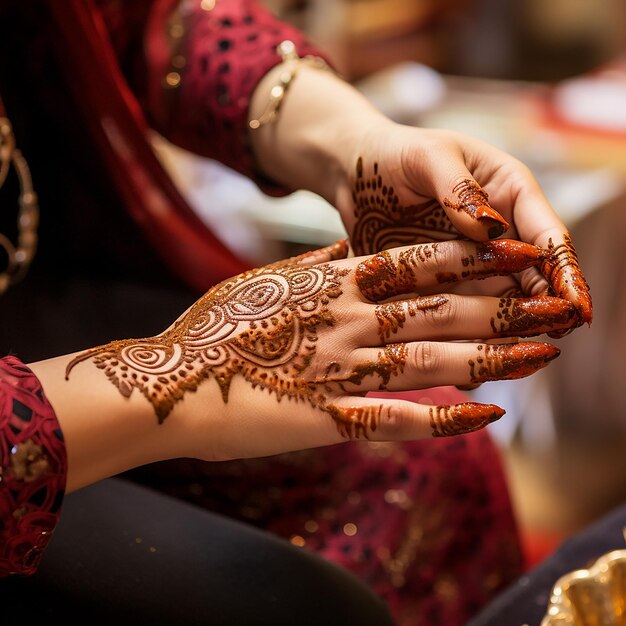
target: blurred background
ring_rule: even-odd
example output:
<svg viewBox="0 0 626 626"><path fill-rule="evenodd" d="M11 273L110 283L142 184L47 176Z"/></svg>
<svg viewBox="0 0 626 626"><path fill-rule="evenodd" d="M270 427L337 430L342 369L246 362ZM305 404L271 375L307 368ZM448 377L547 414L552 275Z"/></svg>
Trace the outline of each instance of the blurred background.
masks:
<svg viewBox="0 0 626 626"><path fill-rule="evenodd" d="M512 383L491 383L474 392L476 398L500 404L508 415L491 430L502 449L512 495L530 564L547 555L558 543L626 499L626 410L621 387L626 379L626 318L621 289L626 283L626 2L620 0L299 0L265 0L273 11L302 29L331 56L337 69L390 117L406 124L453 129L482 138L525 161L534 172L550 201L571 230L592 289L595 323L560 341L562 358L529 380ZM261 263L332 242L345 234L335 210L320 199L303 191L281 199L267 198L249 181L215 163L185 153L155 136L155 148L198 212L233 249L252 262Z"/></svg>

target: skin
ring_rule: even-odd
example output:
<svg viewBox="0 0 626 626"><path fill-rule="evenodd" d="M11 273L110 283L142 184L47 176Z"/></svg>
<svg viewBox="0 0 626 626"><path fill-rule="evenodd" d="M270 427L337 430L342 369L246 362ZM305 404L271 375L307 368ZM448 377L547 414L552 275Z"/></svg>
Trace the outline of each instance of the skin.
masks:
<svg viewBox="0 0 626 626"><path fill-rule="evenodd" d="M71 489L140 464L177 455L213 460L261 456L341 442L346 439L407 440L465 432L484 426L503 412L498 407L468 404L460 408L450 407L434 420L431 407L394 399L369 399L364 393L381 389L404 390L523 377L543 367L559 353L551 344L527 342L497 346L469 340L495 337L490 321L501 310L499 297L438 295L426 301L421 297L403 299L406 318L397 317L381 345L381 309L387 304L366 298L357 279L357 267L374 261L375 257L348 258L345 241L323 251L246 272L211 289L165 331L153 337L120 340L76 354L32 365L56 411L65 435L69 458ZM418 290L437 284L437 272L461 273L466 258L482 244L453 240L419 248L394 248L387 253L395 265L403 258ZM530 314L527 335L572 327L576 315L555 319L543 301L524 306ZM481 277L497 270L490 258L475 259ZM555 306L573 312L575 307L563 300L548 298ZM499 242L514 254L520 242ZM534 251L531 262L541 262L540 250ZM457 316L455 306L467 312Z"/></svg>
<svg viewBox="0 0 626 626"><path fill-rule="evenodd" d="M593 320L591 298L567 230L550 206L528 168L510 155L469 136L442 130L407 127L388 120L348 84L327 72L302 66L281 106L280 114L274 123L249 132L259 169L274 180L290 188L305 188L321 195L338 209L357 255L374 253L397 246L461 238L483 241L502 236L550 249L557 255L564 245L568 251L565 271L550 272L547 265L531 268L514 275L472 285L470 293L499 296L515 287L527 296L546 294L565 298L579 310L581 323ZM265 110L268 93L283 69L278 66L262 80L252 100L251 118Z"/></svg>
<svg viewBox="0 0 626 626"><path fill-rule="evenodd" d="M308 256L245 273L212 289L159 336L134 340L122 339L82 353L31 364L55 409L65 436L69 460L68 491L147 462L181 456L215 460L267 455L365 437L378 440L405 440L456 434L481 428L504 413L498 406L467 403L454 407L428 407L403 401L367 399L364 394L375 389L417 389L446 384L467 385L484 380L527 375L546 365L558 352L548 344L520 344L518 349L489 348L475 337L489 339L518 331L527 336L547 332L560 334L591 318L591 299L566 230L547 203L533 177L523 164L482 142L454 133L405 127L388 121L349 85L328 73L302 66L282 105L277 121L250 132L250 142L260 172L288 188L313 190L336 206L359 255L387 251L389 283L381 294L357 276L381 267L383 257L346 259L346 242ZM494 279L504 268L460 238L484 242L500 234L537 247L532 262L506 269L518 273ZM279 65L268 73L253 92L249 119L260 116L283 68ZM512 297L512 290L531 296L550 293L563 298L502 304L500 297ZM145 373L160 357L170 362L182 356L183 369ZM211 334L219 311L223 316L222 335ZM513 245L504 244L503 256L519 260ZM301 286L314 289L301 301L296 293ZM211 347L194 344L199 332ZM427 247L393 249L397 246L418 243ZM367 195L367 180L377 188ZM427 305L423 299L431 294L437 298ZM389 298L403 301L389 308ZM268 313L270 301L278 312Z"/></svg>

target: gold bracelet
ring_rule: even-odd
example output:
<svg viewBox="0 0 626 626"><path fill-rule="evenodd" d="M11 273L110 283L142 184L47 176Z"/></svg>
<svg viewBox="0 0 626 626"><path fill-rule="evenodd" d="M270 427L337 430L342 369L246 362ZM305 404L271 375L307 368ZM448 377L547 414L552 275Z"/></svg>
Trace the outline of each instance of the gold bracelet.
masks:
<svg viewBox="0 0 626 626"><path fill-rule="evenodd" d="M7 259L7 266L0 274L0 295L24 276L35 254L37 246L37 230L39 219L39 210L37 196L33 189L32 181L28 165L20 150L15 147L15 140L10 121L6 118L0 116L0 186L1 188L11 167L15 170L19 184L19 206L17 244L13 243L8 237L0 232L0 249L4 249Z"/></svg>
<svg viewBox="0 0 626 626"><path fill-rule="evenodd" d="M270 93L269 101L263 113L259 117L249 121L249 127L254 130L259 128L264 125L275 121L278 115L285 96L291 84L297 75L300 65L305 64L316 69L327 70L333 72L332 68L320 57L309 55L302 57L298 56L295 45L291 40L285 40L277 46L277 52L280 56L283 63L288 64L279 75L278 83L271 88Z"/></svg>

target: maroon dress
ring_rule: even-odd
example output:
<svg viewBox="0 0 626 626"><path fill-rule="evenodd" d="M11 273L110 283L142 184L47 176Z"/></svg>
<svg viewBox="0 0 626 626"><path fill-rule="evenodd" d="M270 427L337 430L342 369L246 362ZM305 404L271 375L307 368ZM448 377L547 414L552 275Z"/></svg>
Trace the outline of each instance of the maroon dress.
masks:
<svg viewBox="0 0 626 626"><path fill-rule="evenodd" d="M521 558L516 528L500 460L486 430L468 435L410 443L350 443L265 459L211 464L184 459L134 471L132 478L198 504L274 532L351 570L388 602L397 621L403 625L432 624L461 625L520 572ZM148 138L149 125L182 147L220 160L257 181L265 189L280 193L259 175L247 142L246 118L251 93L262 76L280 60L274 49L286 38L294 41L300 54L317 54L302 35L250 0L165 0L101 1L69 0L45 3L60 36L55 40L72 93L68 95L86 120L92 153L150 247L177 279L199 290L245 268L246 264L223 247L192 212L154 156ZM66 470L62 433L36 379L16 358L6 356L0 367L0 574L32 572L59 515ZM441 404L463 401L457 390L443 388L404 396L420 401Z"/></svg>

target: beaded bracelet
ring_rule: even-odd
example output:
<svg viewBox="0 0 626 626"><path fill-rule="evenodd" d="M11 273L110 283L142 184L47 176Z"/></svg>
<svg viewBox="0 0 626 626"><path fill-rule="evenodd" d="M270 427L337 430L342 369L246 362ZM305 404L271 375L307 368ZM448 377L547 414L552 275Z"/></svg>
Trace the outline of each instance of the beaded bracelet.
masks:
<svg viewBox="0 0 626 626"><path fill-rule="evenodd" d="M295 44L289 40L285 40L277 46L277 52L285 64L289 64L279 75L278 83L272 87L268 103L262 114L258 117L249 121L249 127L254 130L259 128L264 125L275 121L279 113L284 97L297 74L301 64L305 64L316 69L326 70L334 73L331 67L320 57L309 55L301 57L297 54Z"/></svg>

